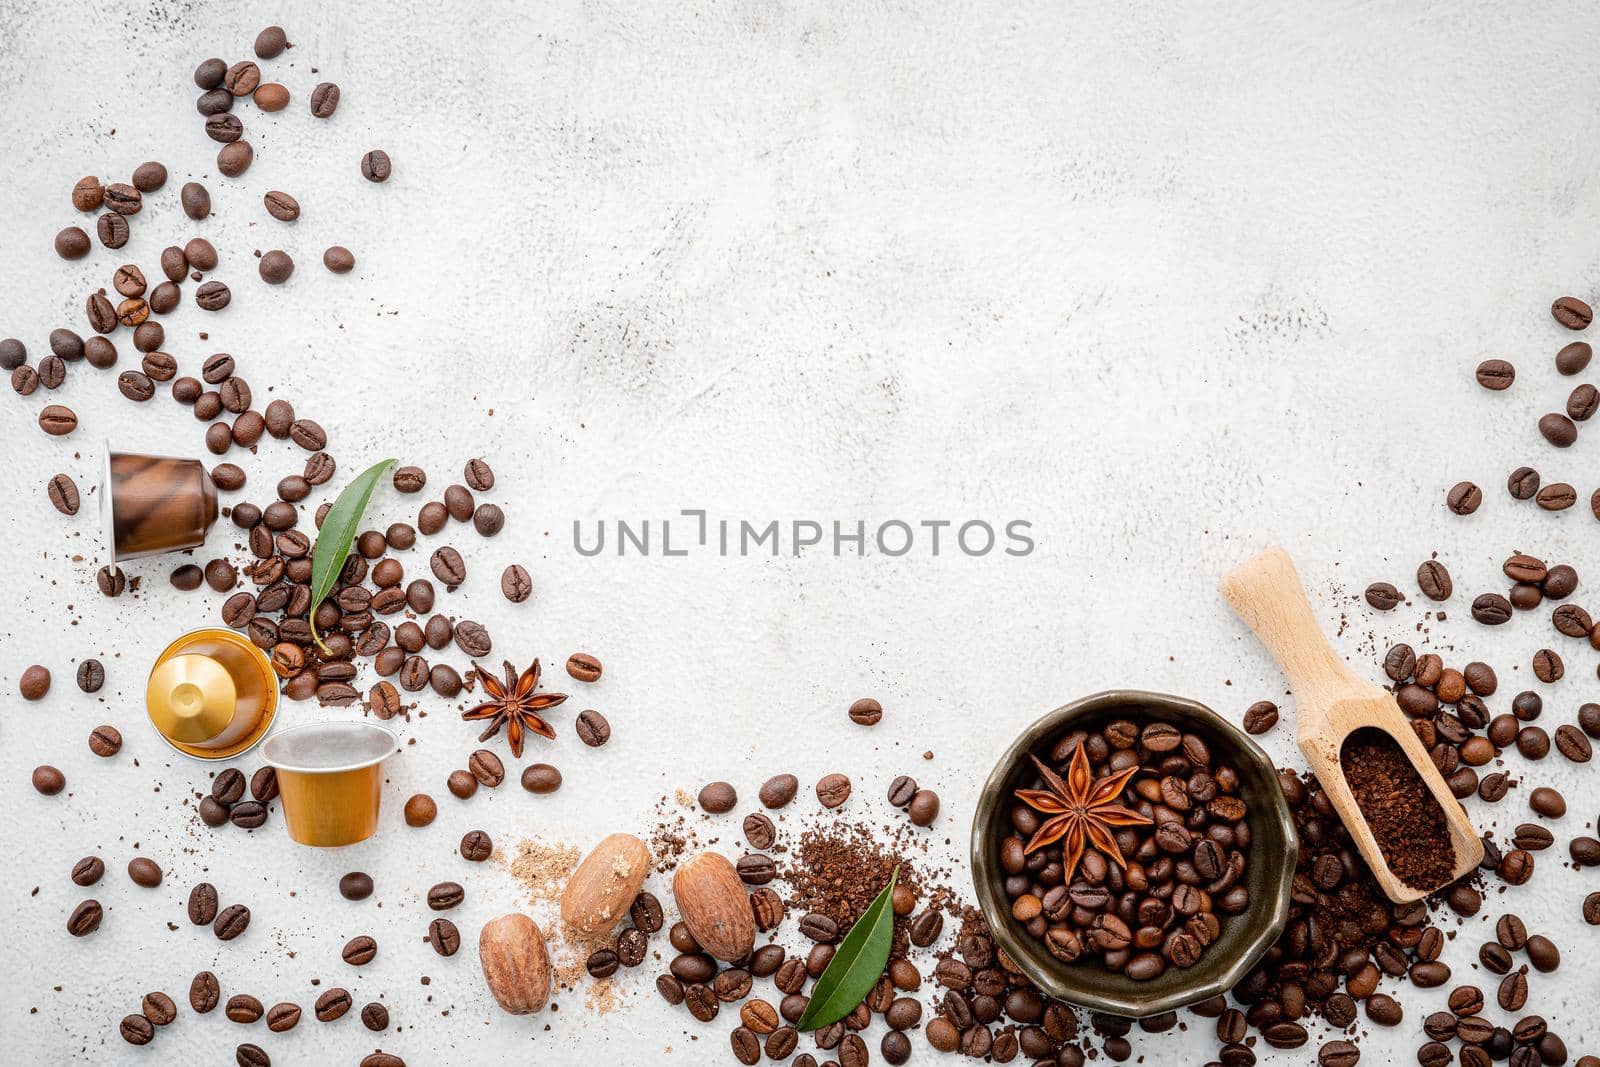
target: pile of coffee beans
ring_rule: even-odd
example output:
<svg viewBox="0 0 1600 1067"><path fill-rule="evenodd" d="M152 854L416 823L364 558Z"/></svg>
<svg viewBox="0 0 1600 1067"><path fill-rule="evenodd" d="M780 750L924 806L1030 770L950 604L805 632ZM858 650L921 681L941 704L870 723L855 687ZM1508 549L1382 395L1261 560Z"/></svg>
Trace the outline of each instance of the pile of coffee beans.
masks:
<svg viewBox="0 0 1600 1067"><path fill-rule="evenodd" d="M1446 940L1443 930L1428 924L1428 908L1423 902L1395 905L1381 891L1316 779L1285 770L1279 772L1279 785L1294 815L1300 845L1287 924L1282 935L1231 994L1244 1009L1228 1008L1222 997L1194 1009L1217 1018L1220 1064L1250 1064L1256 1060L1246 1041L1252 1028L1273 1048L1299 1048L1310 1040L1304 1021L1317 1015L1337 1030L1352 1032L1363 1006L1369 1023L1386 1027L1398 1025L1404 1016L1398 1001L1378 989L1384 978L1408 977L1418 987L1438 987L1449 980L1450 968L1438 960ZM1358 1057L1350 1041L1341 1036L1324 1044L1319 1061L1324 1064L1354 1064Z"/></svg>
<svg viewBox="0 0 1600 1067"><path fill-rule="evenodd" d="M616 973L619 968L634 968L642 965L649 954L649 938L663 928L665 920L662 905L654 894L646 890L639 893L630 905L627 923L619 930L609 946L594 949L585 960L585 968L593 978L606 978ZM676 947L688 930L679 923L674 925L673 940Z"/></svg>
<svg viewBox="0 0 1600 1067"><path fill-rule="evenodd" d="M243 830L254 830L266 824L270 810L269 806L279 793L275 768L264 766L257 769L248 780L249 798L245 796L247 781L240 769L230 767L218 772L212 781L209 791L198 797L197 806L201 820L213 829L230 824Z"/></svg>
<svg viewBox="0 0 1600 1067"><path fill-rule="evenodd" d="M999 859L1013 920L1064 963L1093 958L1137 981L1157 978L1170 967L1189 968L1220 937L1226 917L1243 913L1251 903L1244 879L1252 834L1236 768L1215 759L1205 739L1165 722L1117 719L1092 730L1075 730L1033 754L1070 786L1073 758L1082 751L1095 781L1132 770L1123 789L1105 803L1120 805L1145 819L1145 826L1106 825L1122 857L1105 854L1087 836L1077 869L1067 872L1060 842L1028 847L1051 816L1018 799L1010 806L1012 832L1001 841ZM1027 781L1026 789L1054 791L1041 774Z"/></svg>

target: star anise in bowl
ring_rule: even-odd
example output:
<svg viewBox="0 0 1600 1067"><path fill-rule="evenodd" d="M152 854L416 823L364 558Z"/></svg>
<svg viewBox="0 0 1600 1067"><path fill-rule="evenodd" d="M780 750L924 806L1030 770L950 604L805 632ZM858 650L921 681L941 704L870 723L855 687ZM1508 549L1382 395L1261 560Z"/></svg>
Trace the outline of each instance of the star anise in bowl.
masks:
<svg viewBox="0 0 1600 1067"><path fill-rule="evenodd" d="M540 661L536 658L530 667L518 674L509 660L504 663L505 680L503 684L495 675L474 662L474 669L489 699L463 712L463 720L488 720L488 725L480 735L479 741L488 740L504 727L513 756L521 758L525 734L531 732L553 740L556 736L553 728L541 713L567 701L567 693L537 692L541 674Z"/></svg>

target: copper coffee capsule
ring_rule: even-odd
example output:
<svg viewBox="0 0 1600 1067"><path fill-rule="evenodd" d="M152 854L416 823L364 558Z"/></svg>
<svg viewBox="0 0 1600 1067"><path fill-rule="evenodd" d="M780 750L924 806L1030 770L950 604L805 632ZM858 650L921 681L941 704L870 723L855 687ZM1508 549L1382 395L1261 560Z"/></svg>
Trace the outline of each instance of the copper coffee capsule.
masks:
<svg viewBox="0 0 1600 1067"><path fill-rule="evenodd" d="M101 503L109 565L141 557L201 547L218 516L217 490L203 464L198 460L115 452L107 445L101 489Z"/></svg>

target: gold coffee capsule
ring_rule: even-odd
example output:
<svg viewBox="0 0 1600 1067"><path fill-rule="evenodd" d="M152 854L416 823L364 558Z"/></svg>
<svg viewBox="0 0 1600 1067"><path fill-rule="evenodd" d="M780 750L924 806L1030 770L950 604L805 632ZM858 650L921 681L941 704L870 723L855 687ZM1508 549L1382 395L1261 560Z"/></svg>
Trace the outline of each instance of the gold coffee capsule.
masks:
<svg viewBox="0 0 1600 1067"><path fill-rule="evenodd" d="M199 460L115 452L107 444L100 493L100 502L109 567L131 559L202 546L218 515L217 490L206 469Z"/></svg>
<svg viewBox="0 0 1600 1067"><path fill-rule="evenodd" d="M232 758L252 748L266 733L274 718L278 697L277 681L265 654L240 634L225 629L209 628L187 633L168 646L156 661L146 687L147 712L158 733L175 749L198 759L217 760Z"/></svg>
<svg viewBox="0 0 1600 1067"><path fill-rule="evenodd" d="M398 750L397 736L385 727L364 721L336 720L302 725L277 732L262 748L262 758L275 769L282 808L291 838L299 843L319 847L335 847L364 841L376 832L381 796L381 762Z"/></svg>

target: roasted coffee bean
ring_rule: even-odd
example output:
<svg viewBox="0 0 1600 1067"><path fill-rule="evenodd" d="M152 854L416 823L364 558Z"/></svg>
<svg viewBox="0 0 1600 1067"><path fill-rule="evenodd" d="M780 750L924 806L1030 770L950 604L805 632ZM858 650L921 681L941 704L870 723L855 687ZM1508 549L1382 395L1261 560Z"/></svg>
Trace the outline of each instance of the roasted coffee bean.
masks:
<svg viewBox="0 0 1600 1067"><path fill-rule="evenodd" d="M84 230L77 226L68 226L59 231L54 240L55 251L61 258L70 260L82 258L89 252L91 245L88 237ZM102 241L108 247L119 247L126 242L127 223L121 216L109 213L102 217L98 225ZM115 236L114 231L107 233L113 226L119 224L122 231L122 239L118 245L106 240L107 236ZM107 220L116 220L115 224Z"/></svg>
<svg viewBox="0 0 1600 1067"><path fill-rule="evenodd" d="M1525 966L1509 974L1501 981L1497 993L1497 1001L1502 1009L1509 1012L1520 1011L1526 1002L1528 991Z"/></svg>
<svg viewBox="0 0 1600 1067"><path fill-rule="evenodd" d="M798 791L799 783L798 778L791 774L781 774L772 777L765 781L759 790L758 797L763 806L771 810L783 808L794 799ZM1600 724L1600 707L1597 707L1596 721ZM729 805L727 810L732 809L731 801Z"/></svg>
<svg viewBox="0 0 1600 1067"><path fill-rule="evenodd" d="M121 1036L129 1045L142 1046L150 1043L154 1036L154 1026L143 1014L129 1014L122 1019L119 1030Z"/></svg>
<svg viewBox="0 0 1600 1067"><path fill-rule="evenodd" d="M468 762L468 769L481 784L490 788L498 787L504 780L505 773L503 764L499 757L487 749L479 749L472 753Z"/></svg>
<svg viewBox="0 0 1600 1067"><path fill-rule="evenodd" d="M466 889L462 889L460 881L441 881L427 892L427 906L436 912L446 912L462 902L466 894Z"/></svg>
<svg viewBox="0 0 1600 1067"><path fill-rule="evenodd" d="M1484 1009L1484 994L1477 986L1465 985L1457 987L1450 992L1447 1003L1451 1012L1458 1016L1477 1015Z"/></svg>
<svg viewBox="0 0 1600 1067"><path fill-rule="evenodd" d="M1444 601L1449 599L1453 591L1453 581L1447 568L1436 560L1427 560L1418 567L1417 574L1418 586L1425 596L1434 601Z"/></svg>
<svg viewBox="0 0 1600 1067"><path fill-rule="evenodd" d="M1499 594L1487 593L1479 596L1473 601L1471 612L1474 619L1485 625L1501 625L1511 618L1513 611L1512 606L1508 600Z"/></svg>
<svg viewBox="0 0 1600 1067"><path fill-rule="evenodd" d="M1489 359L1480 363L1476 370L1476 379L1481 386L1492 391L1502 391L1509 388L1515 380L1515 367L1504 359Z"/></svg>
<svg viewBox="0 0 1600 1067"><path fill-rule="evenodd" d="M413 466L402 466L395 469L392 479L393 484L397 491L404 493L417 493L426 485L426 474L421 468Z"/></svg>
<svg viewBox="0 0 1600 1067"><path fill-rule="evenodd" d="M616 953L610 949L602 948L591 952L586 961L586 969L591 976L598 979L609 977L617 971L620 965L619 959Z"/></svg>
<svg viewBox="0 0 1600 1067"><path fill-rule="evenodd" d="M389 156L382 150L375 149L367 152L361 159L360 168L363 177L371 182L378 183L386 182L392 174L392 165Z"/></svg>
<svg viewBox="0 0 1600 1067"><path fill-rule="evenodd" d="M1368 604L1376 610L1385 611L1391 610L1403 602L1404 597L1392 584L1385 582L1378 582L1368 586L1365 592L1365 598Z"/></svg>
<svg viewBox="0 0 1600 1067"><path fill-rule="evenodd" d="M909 928L909 937L913 944L919 947L928 947L938 940L943 928L943 917L940 912L930 910L918 914L912 921Z"/></svg>
<svg viewBox="0 0 1600 1067"><path fill-rule="evenodd" d="M377 945L375 940L369 936L362 935L351 939L344 947L341 954L344 961L354 966L362 966L372 961L377 956Z"/></svg>
<svg viewBox="0 0 1600 1067"><path fill-rule="evenodd" d="M249 909L243 905L233 904L223 909L218 915L213 924L213 931L218 938L225 941L236 939L247 929L250 919Z"/></svg>
<svg viewBox="0 0 1600 1067"><path fill-rule="evenodd" d="M1552 445L1559 448L1567 448L1576 442L1578 434L1574 422L1564 414L1556 413L1548 413L1539 419L1538 426L1540 433Z"/></svg>
<svg viewBox="0 0 1600 1067"><path fill-rule="evenodd" d="M243 60L230 66L224 76L223 85L236 96L247 96L253 93L260 84L260 69L253 61Z"/></svg>
<svg viewBox="0 0 1600 1067"><path fill-rule="evenodd" d="M51 355L45 357L39 361L38 377L37 382L47 389L61 389L61 384L67 380L67 362L59 356ZM33 368L23 368L31 372Z"/></svg>
<svg viewBox="0 0 1600 1067"><path fill-rule="evenodd" d="M323 992L317 999L314 1006L315 1017L322 1022L332 1022L346 1014L351 1006L352 1000L348 990L336 987Z"/></svg>
<svg viewBox="0 0 1600 1067"><path fill-rule="evenodd" d="M1560 818L1565 815L1567 808L1565 800L1560 792L1550 787L1539 787L1532 790L1529 796L1529 805L1535 812L1548 818Z"/></svg>
<svg viewBox="0 0 1600 1067"><path fill-rule="evenodd" d="M1567 376L1575 375L1582 372L1589 364L1593 354L1591 346L1585 342L1577 341L1564 346L1556 355L1555 362L1558 372Z"/></svg>
<svg viewBox="0 0 1600 1067"><path fill-rule="evenodd" d="M1563 604L1554 609L1552 616L1552 624L1556 630L1566 636L1582 638L1588 636L1594 626L1591 616L1585 609L1575 604Z"/></svg>
<svg viewBox="0 0 1600 1067"><path fill-rule="evenodd" d="M1542 509L1548 511L1561 511L1569 509L1576 503L1577 495L1576 490L1570 484L1557 482L1547 485L1540 489L1536 496L1536 503Z"/></svg>
<svg viewBox="0 0 1600 1067"><path fill-rule="evenodd" d="M255 829L265 824L267 817L267 809L260 801L246 800L235 804L228 815L233 825L242 829Z"/></svg>
<svg viewBox="0 0 1600 1067"><path fill-rule="evenodd" d="M168 995L159 991L153 991L144 995L141 1005L141 1013L153 1024L159 1026L169 1025L176 1019L177 1011L176 1005Z"/></svg>
<svg viewBox="0 0 1600 1067"><path fill-rule="evenodd" d="M576 652L571 655L566 662L567 673L575 680L586 682L593 682L599 680L603 672L602 664L596 657L584 652Z"/></svg>
<svg viewBox="0 0 1600 1067"><path fill-rule="evenodd" d="M1575 388L1569 396L1566 405L1566 414L1575 422L1587 421L1600 407L1600 391L1592 384L1584 383Z"/></svg>
<svg viewBox="0 0 1600 1067"><path fill-rule="evenodd" d="M460 585L466 578L466 569L463 559L455 549L449 546L442 546L430 556L430 567L437 579L451 589Z"/></svg>
<svg viewBox="0 0 1600 1067"><path fill-rule="evenodd" d="M475 530L483 537L492 537L500 532L504 525L504 515L502 509L491 503L479 504L472 516Z"/></svg>
<svg viewBox="0 0 1600 1067"><path fill-rule="evenodd" d="M1439 962L1435 960L1411 964L1411 984L1427 989L1443 985L1450 980L1450 968ZM1355 995L1353 990L1351 996Z"/></svg>
<svg viewBox="0 0 1600 1067"><path fill-rule="evenodd" d="M64 436L74 431L78 424L77 416L71 409L61 405L51 404L42 409L37 418L38 424L45 433L52 436Z"/></svg>
<svg viewBox="0 0 1600 1067"><path fill-rule="evenodd" d="M299 1022L302 1014L300 1007L294 1003L282 1002L268 1008L265 1015L267 1027L271 1032L277 1033L286 1032L293 1029Z"/></svg>
<svg viewBox="0 0 1600 1067"><path fill-rule="evenodd" d="M349 900L356 901L364 899L370 896L373 890L373 882L370 876L362 872L351 872L341 877L339 884L340 894Z"/></svg>
<svg viewBox="0 0 1600 1067"><path fill-rule="evenodd" d="M1570 724L1563 724L1555 731L1555 745L1559 752L1570 761L1578 763L1588 763L1592 757L1592 747L1590 741L1579 728Z"/></svg>
<svg viewBox="0 0 1600 1067"><path fill-rule="evenodd" d="M460 946L460 937L458 929L452 921L442 916L430 921L427 940L437 955L448 957L454 955Z"/></svg>
<svg viewBox="0 0 1600 1067"><path fill-rule="evenodd" d="M103 186L99 179L93 176L86 176L78 181L72 190L71 197L72 204L77 210L86 212L96 210L101 207L103 200Z"/></svg>
<svg viewBox="0 0 1600 1067"><path fill-rule="evenodd" d="M198 810L202 821L213 828L223 826L228 820L228 808L209 796L205 796L199 801Z"/></svg>
<svg viewBox="0 0 1600 1067"><path fill-rule="evenodd" d="M739 877L745 884L754 886L765 885L776 877L776 867L771 857L757 853L744 855L738 860L736 867ZM802 923L802 932L804 932L804 923Z"/></svg>
<svg viewBox="0 0 1600 1067"><path fill-rule="evenodd" d="M103 918L103 908L97 900L87 899L78 904L70 914L67 923L67 930L73 937L82 937L94 932L100 925Z"/></svg>
<svg viewBox="0 0 1600 1067"><path fill-rule="evenodd" d="M279 788L276 771L273 767L267 766L258 769L251 777L250 784L250 793L255 800L264 804L278 797L279 793Z"/></svg>
<svg viewBox="0 0 1600 1067"><path fill-rule="evenodd" d="M929 789L921 789L914 796L907 809L910 820L914 825L922 827L930 826L937 817L941 805L937 793Z"/></svg>
<svg viewBox="0 0 1600 1067"><path fill-rule="evenodd" d="M521 565L511 564L506 567L501 576L500 585L502 593L509 602L522 603L530 598L532 591L531 579L528 573Z"/></svg>
<svg viewBox="0 0 1600 1067"><path fill-rule="evenodd" d="M826 808L831 809L839 807L847 801L853 788L847 776L837 773L830 773L818 781L816 791L819 802Z"/></svg>
<svg viewBox="0 0 1600 1067"><path fill-rule="evenodd" d="M258 262L258 273L263 281L272 285L278 285L288 281L294 270L294 263L289 254L279 249L273 249L263 254Z"/></svg>
<svg viewBox="0 0 1600 1067"><path fill-rule="evenodd" d="M73 867L71 873L71 880L80 887L87 887L96 884L104 874L104 862L97 856L87 856L77 862Z"/></svg>
<svg viewBox="0 0 1600 1067"><path fill-rule="evenodd" d="M447 779L447 790L459 799L467 799L477 792L478 782L470 773L464 770L457 770L450 773Z"/></svg>
<svg viewBox="0 0 1600 1067"><path fill-rule="evenodd" d="M1447 506L1454 514L1464 516L1473 514L1481 505L1483 497L1481 489L1472 482L1462 481L1451 487L1447 494Z"/></svg>
<svg viewBox="0 0 1600 1067"><path fill-rule="evenodd" d="M1575 331L1585 329L1592 322L1593 314L1589 305L1575 297L1561 296L1552 305L1551 312L1556 321L1567 329Z"/></svg>
<svg viewBox="0 0 1600 1067"><path fill-rule="evenodd" d="M1243 724L1246 732L1255 735L1267 732L1277 723L1279 715L1278 707L1272 701L1258 701L1245 710Z"/></svg>
<svg viewBox="0 0 1600 1067"><path fill-rule="evenodd" d="M1499 975L1504 975L1508 973L1512 965L1512 959L1508 950L1496 942L1486 942L1479 949L1478 957L1481 964L1492 973Z"/></svg>
<svg viewBox="0 0 1600 1067"><path fill-rule="evenodd" d="M130 225L123 215L108 211L98 218L96 224L96 234L103 246L113 250L122 248L126 245L131 235ZM79 258L88 252L89 244L82 231L76 227L70 227L57 237L57 250L66 258ZM67 239L70 248L77 250L77 238L82 237L81 250L72 255L61 252L63 236Z"/></svg>
<svg viewBox="0 0 1600 1067"><path fill-rule="evenodd" d="M108 334L114 331L119 324L118 314L102 290L90 295L85 302L86 318L91 328L98 334Z"/></svg>
<svg viewBox="0 0 1600 1067"><path fill-rule="evenodd" d="M1555 944L1548 938L1542 935L1535 934L1529 936L1525 946L1525 950L1534 968L1542 973L1552 972L1560 967L1560 954Z"/></svg>
<svg viewBox="0 0 1600 1067"><path fill-rule="evenodd" d="M463 654L474 660L488 655L492 648L492 642L486 629L480 624L472 620L461 620L455 624L453 632L454 642Z"/></svg>
<svg viewBox="0 0 1600 1067"><path fill-rule="evenodd" d="M1512 835L1511 842L1514 848L1530 851L1540 851L1553 845L1553 834L1543 826L1531 822L1517 825Z"/></svg>
<svg viewBox="0 0 1600 1067"><path fill-rule="evenodd" d="M225 144L236 142L243 136L244 129L242 121L230 112L222 112L209 116L204 123L205 134L214 141Z"/></svg>
<svg viewBox="0 0 1600 1067"><path fill-rule="evenodd" d="M717 781L706 784L698 793L697 802L702 809L713 814L722 814L732 810L737 803L737 794L733 786L727 782Z"/></svg>
<svg viewBox="0 0 1600 1067"><path fill-rule="evenodd" d="M579 714L574 724L574 730L582 742L590 747L600 747L610 739L611 729L607 720L601 713L592 709L586 709Z"/></svg>
<svg viewBox="0 0 1600 1067"><path fill-rule="evenodd" d="M1564 676L1564 664L1560 656L1551 649L1540 649L1534 655L1532 663L1533 672L1540 681L1549 684L1559 680Z"/></svg>
<svg viewBox="0 0 1600 1067"><path fill-rule="evenodd" d="M520 779L522 787L528 791L540 795L550 794L558 790L562 782L562 777L558 769L549 764L537 763L525 766Z"/></svg>
<svg viewBox="0 0 1600 1067"><path fill-rule="evenodd" d="M198 287L195 293L195 302L202 309L208 311L217 311L227 307L231 300L231 291L224 283L213 280L205 282Z"/></svg>
<svg viewBox="0 0 1600 1067"><path fill-rule="evenodd" d="M131 215L139 213L142 208L142 195L138 189L126 183L110 183L103 188L103 203L107 209L120 215Z"/></svg>
<svg viewBox="0 0 1600 1067"><path fill-rule="evenodd" d="M336 110L339 102L340 92L339 88L335 83L323 82L315 86L310 97L310 111L314 117L323 119L331 117Z"/></svg>

